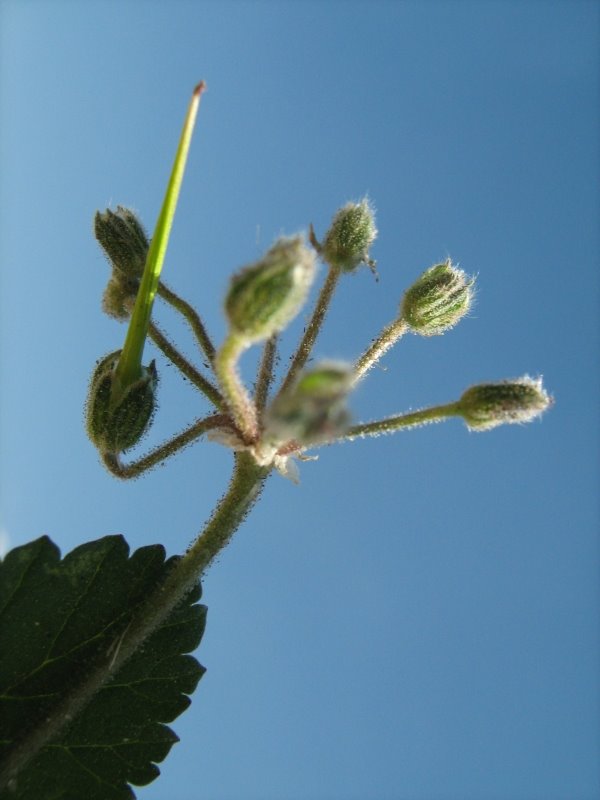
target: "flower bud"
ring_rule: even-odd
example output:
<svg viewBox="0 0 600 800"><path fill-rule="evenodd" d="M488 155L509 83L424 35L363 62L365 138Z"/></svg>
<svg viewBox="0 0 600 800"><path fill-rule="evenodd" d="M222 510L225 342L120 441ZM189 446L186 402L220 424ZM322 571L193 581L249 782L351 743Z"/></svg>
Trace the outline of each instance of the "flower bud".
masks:
<svg viewBox="0 0 600 800"><path fill-rule="evenodd" d="M366 197L359 203L349 203L339 210L336 214L321 246L321 253L329 265L348 272L353 271L363 262L373 268L376 263L369 259L369 248L377 236L374 213Z"/></svg>
<svg viewBox="0 0 600 800"><path fill-rule="evenodd" d="M312 444L332 438L340 434L348 427L350 420L345 401L352 385L353 373L352 367L344 363L334 362L323 362L300 376L297 382L275 400L267 412L264 439L268 441L284 442L290 440L295 440L304 445Z"/></svg>
<svg viewBox="0 0 600 800"><path fill-rule="evenodd" d="M275 243L262 260L243 269L232 278L225 302L225 310L233 331L248 343L260 341L283 329L299 311L305 301L315 273L315 255L304 245L301 236L291 238L282 238Z"/></svg>
<svg viewBox="0 0 600 800"><path fill-rule="evenodd" d="M114 273L105 289L102 300L102 309L108 315L120 321L130 318L139 286L139 282L126 279L121 280L120 273Z"/></svg>
<svg viewBox="0 0 600 800"><path fill-rule="evenodd" d="M455 325L468 311L472 301L474 279L470 279L462 270L458 269L449 261L433 266L424 272L418 280L406 292L402 301L400 312L401 318L418 334L428 336L441 334Z"/></svg>
<svg viewBox="0 0 600 800"><path fill-rule="evenodd" d="M142 276L149 247L148 238L140 222L132 211L118 205L116 213L108 209L103 213L97 212L94 221L94 231L96 238L108 257L114 270L122 277L139 281Z"/></svg>
<svg viewBox="0 0 600 800"><path fill-rule="evenodd" d="M479 431L488 430L502 424L508 424L528 422L541 414L552 404L552 400L543 388L541 379L535 380L527 376L518 379L474 386L466 390L458 402L457 409L470 429Z"/></svg>
<svg viewBox="0 0 600 800"><path fill-rule="evenodd" d="M87 433L94 445L102 452L119 453L133 447L141 438L148 429L155 407L155 397L157 381L157 374L154 361L147 367L142 367L141 376L124 390L117 390L115 369L122 351L117 351L107 355L99 361L92 376L88 396L86 412Z"/></svg>

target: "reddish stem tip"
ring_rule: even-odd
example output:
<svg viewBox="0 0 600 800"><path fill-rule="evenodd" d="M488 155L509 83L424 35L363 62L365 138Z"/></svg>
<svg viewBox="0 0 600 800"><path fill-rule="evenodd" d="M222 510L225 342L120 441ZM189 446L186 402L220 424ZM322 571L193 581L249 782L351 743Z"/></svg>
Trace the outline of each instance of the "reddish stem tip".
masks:
<svg viewBox="0 0 600 800"><path fill-rule="evenodd" d="M198 97L204 92L206 88L206 84L204 81L200 81L194 89L193 94L194 97Z"/></svg>

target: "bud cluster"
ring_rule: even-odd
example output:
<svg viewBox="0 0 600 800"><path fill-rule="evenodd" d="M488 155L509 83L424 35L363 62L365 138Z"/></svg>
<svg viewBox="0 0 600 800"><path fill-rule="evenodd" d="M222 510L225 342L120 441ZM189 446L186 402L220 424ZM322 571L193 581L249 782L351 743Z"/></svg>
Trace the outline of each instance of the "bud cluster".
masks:
<svg viewBox="0 0 600 800"><path fill-rule="evenodd" d="M383 329L353 365L329 360L306 368L340 274L354 272L362 263L375 268L368 252L377 235L374 212L368 199L347 204L336 212L321 244L310 229L311 248L307 247L302 236L278 239L260 260L241 269L231 279L223 305L230 329L221 347L215 349L195 311L192 326L218 383L217 388L201 376L194 384L214 402L226 422L209 435L235 450L249 452L258 466L271 467L296 480L295 457L304 458L304 449L336 440L384 433L460 415L472 430L486 430L504 423L527 422L542 413L552 402L539 381L527 378L475 386L465 391L459 401L351 427L347 399L353 387L408 330L427 337L442 334L455 325L472 307L474 281L448 259L429 268L405 291L397 317ZM118 454L134 446L146 432L154 412L157 377L155 366L141 367L141 350L128 374L129 386L121 386L119 375L126 372L120 350L100 360L91 381L86 417L89 436L102 453ZM120 206L95 215L95 233L113 268L104 296L104 310L121 320L131 315L149 254L149 240L134 212ZM269 404L268 397L276 356L276 335L288 325L305 303L316 273L317 255L330 267L283 383ZM267 340L254 395L247 390L236 367L246 347ZM174 347L155 334L152 339L185 375L197 373ZM163 287L162 297L190 319L189 305ZM165 452L176 452L180 438L174 437L175 444L156 449L156 457L141 459L142 464L154 463Z"/></svg>

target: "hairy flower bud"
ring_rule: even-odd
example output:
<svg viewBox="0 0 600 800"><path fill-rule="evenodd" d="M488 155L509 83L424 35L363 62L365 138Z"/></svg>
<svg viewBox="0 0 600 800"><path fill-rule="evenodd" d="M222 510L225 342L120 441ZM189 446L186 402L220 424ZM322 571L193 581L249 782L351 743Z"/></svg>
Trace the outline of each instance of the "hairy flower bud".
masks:
<svg viewBox="0 0 600 800"><path fill-rule="evenodd" d="M418 334L428 336L441 334L456 324L469 310L472 300L474 279L470 279L463 271L453 266L450 260L427 269L416 282L406 292L402 301L400 312L401 318Z"/></svg>
<svg viewBox="0 0 600 800"><path fill-rule="evenodd" d="M321 246L321 251L324 259L332 266L348 272L353 271L363 262L373 268L376 263L369 259L369 248L377 236L374 213L366 197L359 203L349 203L339 210L336 214Z"/></svg>
<svg viewBox="0 0 600 800"><path fill-rule="evenodd" d="M127 280L120 280L120 273L114 273L107 285L103 294L102 303L102 309L108 315L120 321L130 318L139 286L138 282Z"/></svg>
<svg viewBox="0 0 600 800"><path fill-rule="evenodd" d="M117 351L107 355L98 362L91 379L86 410L86 424L89 437L93 443L101 452L118 453L133 447L141 438L147 430L155 409L155 397L157 381L157 374L154 361L147 367L142 367L142 375L124 390L115 391L116 374L115 370L121 351Z"/></svg>
<svg viewBox="0 0 600 800"><path fill-rule="evenodd" d="M304 445L311 444L330 439L340 434L348 427L350 419L345 403L352 384L353 372L352 367L344 363L334 362L323 362L300 376L297 382L275 400L267 412L264 439L281 442L295 440Z"/></svg>
<svg viewBox="0 0 600 800"><path fill-rule="evenodd" d="M458 402L457 409L470 429L479 431L488 430L502 424L527 422L542 414L553 402L542 386L542 379L535 380L527 376L517 379L474 386L466 390Z"/></svg>
<svg viewBox="0 0 600 800"><path fill-rule="evenodd" d="M248 343L260 341L283 329L299 311L305 301L315 273L315 254L305 246L301 237L279 239L260 261L243 269L232 278L225 302L225 310L233 331Z"/></svg>
<svg viewBox="0 0 600 800"><path fill-rule="evenodd" d="M132 211L118 205L116 213L108 209L103 213L97 212L94 221L94 230L96 238L108 257L113 268L119 276L130 280L139 281L142 276L149 247L148 238L140 222Z"/></svg>

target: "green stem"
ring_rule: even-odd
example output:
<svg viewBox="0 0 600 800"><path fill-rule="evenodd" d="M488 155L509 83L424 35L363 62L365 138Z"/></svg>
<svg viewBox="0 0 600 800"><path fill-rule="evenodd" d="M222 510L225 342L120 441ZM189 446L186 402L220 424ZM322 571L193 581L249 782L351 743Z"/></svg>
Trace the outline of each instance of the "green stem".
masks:
<svg viewBox="0 0 600 800"><path fill-rule="evenodd" d="M205 86L202 81L194 90L184 123L172 170L161 209L150 245L140 286L135 303L122 352L116 368L116 385L122 390L138 378L141 372L141 362L155 295L157 290L175 212L192 135L201 95Z"/></svg>
<svg viewBox="0 0 600 800"><path fill-rule="evenodd" d="M375 365L388 349L392 347L402 336L408 330L408 326L401 318L394 321L387 326L383 330L361 357L357 361L355 366L354 385Z"/></svg>
<svg viewBox="0 0 600 800"><path fill-rule="evenodd" d="M158 287L157 294L185 317L208 361L212 364L215 354L215 349L202 321L196 310L186 301L166 286L163 282L159 282Z"/></svg>
<svg viewBox="0 0 600 800"><path fill-rule="evenodd" d="M216 414L199 420L178 435L151 451L145 456L136 461L129 464L122 464L119 455L114 453L103 453L102 458L107 469L115 476L122 479L136 478L141 474L167 459L197 439L209 430L221 427L232 427L228 416L221 414Z"/></svg>
<svg viewBox="0 0 600 800"><path fill-rule="evenodd" d="M236 454L236 463L229 489L219 503L203 531L183 557L177 561L162 583L148 597L135 613L130 624L115 642L115 648L97 655L97 660L83 681L75 683L56 708L10 752L0 767L0 791L5 787L11 787L17 775L41 749L60 734L143 643L169 615L229 541L249 512L259 496L270 468L259 468L248 453Z"/></svg>
<svg viewBox="0 0 600 800"><path fill-rule="evenodd" d="M157 346L170 361L202 392L209 398L218 409L223 410L225 405L224 400L218 389L203 376L179 351L168 339L165 335L155 323L150 322L149 327L149 333L150 337Z"/></svg>
<svg viewBox="0 0 600 800"><path fill-rule="evenodd" d="M455 402L447 404L435 406L417 411L380 420L374 422L358 424L349 428L342 436L338 437L335 441L346 441L369 436L376 436L397 431L403 429L441 421L447 418L460 415L459 404Z"/></svg>
<svg viewBox="0 0 600 800"><path fill-rule="evenodd" d="M277 335L273 335L266 342L263 349L262 359L260 365L257 380L255 395L255 405L259 416L262 415L266 405L268 394L273 378L273 371L277 347Z"/></svg>
<svg viewBox="0 0 600 800"><path fill-rule="evenodd" d="M330 266L325 282L322 287L310 321L305 330L304 334L292 361L291 365L278 393L278 397L293 384L299 372L306 364L319 333L341 273L339 269Z"/></svg>
<svg viewBox="0 0 600 800"><path fill-rule="evenodd" d="M255 442L258 437L258 422L256 408L238 373L237 363L241 354L248 345L245 340L230 331L221 348L215 354L214 368L222 391L235 422L247 444Z"/></svg>

